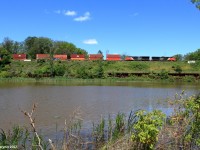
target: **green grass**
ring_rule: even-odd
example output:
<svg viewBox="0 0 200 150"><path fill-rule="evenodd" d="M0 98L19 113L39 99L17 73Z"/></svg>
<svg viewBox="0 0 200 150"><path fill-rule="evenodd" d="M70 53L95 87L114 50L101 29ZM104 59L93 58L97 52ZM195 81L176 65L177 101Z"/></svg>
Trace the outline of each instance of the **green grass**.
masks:
<svg viewBox="0 0 200 150"><path fill-rule="evenodd" d="M103 61L103 67L105 72L135 72L142 71L146 72L153 71L158 72L162 70L165 70L169 72L174 72L173 66L174 67L178 65L182 68L183 72L198 72L200 71L198 67L193 67L194 65L189 64L186 62L151 62L125 61ZM98 68L98 61L63 61L59 63L65 66L66 70L68 70L73 73L77 73L75 72L83 67L87 68L89 70L93 71ZM42 63L37 63L36 61L26 62L12 61L10 70L11 69L13 71L17 71L32 72L39 68L44 67L44 66L49 64L48 62ZM60 62L53 62L55 63L53 64L57 64Z"/></svg>
<svg viewBox="0 0 200 150"><path fill-rule="evenodd" d="M14 77L19 78L20 81L25 80L22 78L29 78L29 77L38 79L37 81L43 77L49 77L52 75L55 77L56 81L61 81L72 79L110 79L114 79L119 80L118 78L113 76L111 77L108 76L108 72L113 74L118 73L151 73L151 76L147 76L143 75L142 77L132 76L126 77L125 81L126 80L141 81L152 81L161 79L162 80L169 79L164 73L168 74L169 73L175 73L177 68L181 69L182 73L200 73L200 63L193 64L189 64L186 62L156 62L146 61L148 62L142 61L55 61L52 67L48 61L44 62L40 61L40 62L33 61L29 62L17 61L12 61L11 64L3 68L0 72L0 78L5 78ZM177 79L170 78L170 82ZM48 81L51 80L47 78L44 80ZM188 80L189 81L193 81L193 78ZM186 79L182 81L188 81ZM51 73L53 69L53 74Z"/></svg>

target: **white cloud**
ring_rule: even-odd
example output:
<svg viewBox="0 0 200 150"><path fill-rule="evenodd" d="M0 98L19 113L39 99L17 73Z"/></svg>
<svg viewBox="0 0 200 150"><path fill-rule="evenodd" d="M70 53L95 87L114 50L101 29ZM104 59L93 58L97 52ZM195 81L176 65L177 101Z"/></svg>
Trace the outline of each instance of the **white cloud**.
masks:
<svg viewBox="0 0 200 150"><path fill-rule="evenodd" d="M88 40L84 40L83 43L86 44L92 45L97 44L98 44L98 41L95 39L86 39Z"/></svg>
<svg viewBox="0 0 200 150"><path fill-rule="evenodd" d="M90 20L90 13L88 12L87 11L84 15L73 19L75 20L73 21L77 21L80 22Z"/></svg>
<svg viewBox="0 0 200 150"><path fill-rule="evenodd" d="M68 10L69 11L63 11L63 14L67 16L74 16L78 13L76 11L72 11Z"/></svg>

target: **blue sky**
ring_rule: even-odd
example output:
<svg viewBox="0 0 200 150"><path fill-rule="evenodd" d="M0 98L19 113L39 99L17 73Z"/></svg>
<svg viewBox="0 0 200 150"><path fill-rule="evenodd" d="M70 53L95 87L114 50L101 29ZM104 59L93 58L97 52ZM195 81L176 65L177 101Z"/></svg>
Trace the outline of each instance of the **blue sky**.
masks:
<svg viewBox="0 0 200 150"><path fill-rule="evenodd" d="M88 53L97 53L98 50L102 50L105 55L107 50L110 54L115 53L136 56L170 56L176 54L185 54L197 50L200 46L200 11L196 9L194 5L188 0L1 0L0 5L0 42L2 42L5 36L17 41L23 41L29 36L48 37L54 40L60 40L74 43L77 47L82 48L88 51Z"/></svg>

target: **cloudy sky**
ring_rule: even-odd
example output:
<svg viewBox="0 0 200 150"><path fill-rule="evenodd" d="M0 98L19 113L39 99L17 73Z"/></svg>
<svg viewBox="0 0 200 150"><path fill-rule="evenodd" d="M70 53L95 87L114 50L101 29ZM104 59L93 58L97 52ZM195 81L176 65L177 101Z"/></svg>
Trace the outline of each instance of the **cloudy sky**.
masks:
<svg viewBox="0 0 200 150"><path fill-rule="evenodd" d="M0 5L0 42L2 42L5 36L17 41L22 41L29 36L48 37L54 40L60 40L74 43L77 47L85 49L90 53L96 53L101 49L105 55L106 52L130 55L135 56L170 56L176 54L185 54L200 48L200 11L196 9L194 5L188 0L1 0Z"/></svg>

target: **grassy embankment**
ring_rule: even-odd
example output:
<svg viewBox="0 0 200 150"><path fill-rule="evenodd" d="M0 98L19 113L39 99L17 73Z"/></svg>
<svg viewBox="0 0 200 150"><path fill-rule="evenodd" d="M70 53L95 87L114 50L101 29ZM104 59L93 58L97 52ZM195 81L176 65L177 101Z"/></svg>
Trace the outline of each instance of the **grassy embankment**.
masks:
<svg viewBox="0 0 200 150"><path fill-rule="evenodd" d="M110 61L111 62L105 61L64 61L66 62L57 61L52 64L49 62L35 62L37 61L28 62L12 61L12 63L4 68L0 73L1 78L17 77L28 78L35 78L48 77L52 76L65 79L117 79L114 73L151 73L148 75L143 75L139 77L134 75L130 75L124 79L127 80L150 81L161 80L176 81L178 78L180 81L180 78L172 77L167 74L170 73L200 73L200 67L199 63L193 64L189 64L186 62L146 62L124 61L116 61L118 62ZM181 78L182 81L187 81L189 82L197 80L193 77L186 76ZM114 74L108 77L108 73Z"/></svg>

